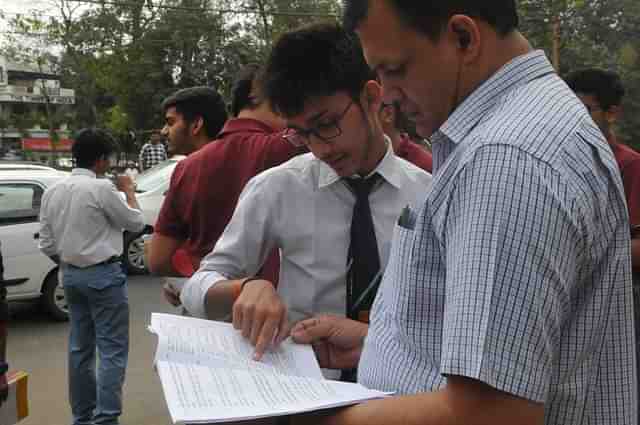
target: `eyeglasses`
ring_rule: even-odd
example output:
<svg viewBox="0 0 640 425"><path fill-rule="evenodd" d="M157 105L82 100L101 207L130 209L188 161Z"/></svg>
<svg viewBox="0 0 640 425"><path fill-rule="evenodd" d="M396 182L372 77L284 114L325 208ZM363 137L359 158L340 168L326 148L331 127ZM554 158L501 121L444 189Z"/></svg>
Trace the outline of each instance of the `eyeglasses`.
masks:
<svg viewBox="0 0 640 425"><path fill-rule="evenodd" d="M323 123L308 129L302 129L288 128L284 130L283 138L296 147L305 146L309 146L311 143L311 135L315 136L316 138L324 143L329 143L342 134L340 123L344 118L351 107L354 103L354 101L350 101L349 103L340 115L335 119L328 123Z"/></svg>

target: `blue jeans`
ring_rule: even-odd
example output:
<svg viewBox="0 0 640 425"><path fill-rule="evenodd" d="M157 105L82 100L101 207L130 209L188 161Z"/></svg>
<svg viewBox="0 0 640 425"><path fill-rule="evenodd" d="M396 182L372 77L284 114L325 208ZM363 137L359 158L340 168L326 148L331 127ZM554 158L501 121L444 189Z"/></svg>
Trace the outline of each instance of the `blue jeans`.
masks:
<svg viewBox="0 0 640 425"><path fill-rule="evenodd" d="M68 367L70 399L74 425L116 425L122 410L122 390L128 358L129 344L129 307L125 275L120 262L90 267L83 269L67 265L62 266L63 283L70 314L69 361ZM96 346L99 360L98 370L96 376Z"/></svg>

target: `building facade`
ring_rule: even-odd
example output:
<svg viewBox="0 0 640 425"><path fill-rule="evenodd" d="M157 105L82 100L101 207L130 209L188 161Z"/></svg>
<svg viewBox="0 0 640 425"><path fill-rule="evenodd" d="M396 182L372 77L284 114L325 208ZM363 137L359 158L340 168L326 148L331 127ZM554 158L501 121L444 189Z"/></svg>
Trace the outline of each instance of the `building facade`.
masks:
<svg viewBox="0 0 640 425"><path fill-rule="evenodd" d="M31 65L17 64L0 55L0 158L9 159L22 159L50 163L69 156L70 144L66 117L75 103L75 90L60 87L60 77L48 69ZM49 128L51 121L56 135L52 143Z"/></svg>

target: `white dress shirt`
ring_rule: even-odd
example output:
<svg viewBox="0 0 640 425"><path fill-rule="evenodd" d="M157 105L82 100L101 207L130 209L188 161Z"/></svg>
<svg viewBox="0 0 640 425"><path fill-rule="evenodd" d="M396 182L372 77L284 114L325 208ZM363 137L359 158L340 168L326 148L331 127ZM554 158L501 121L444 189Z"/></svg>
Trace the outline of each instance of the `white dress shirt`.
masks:
<svg viewBox="0 0 640 425"><path fill-rule="evenodd" d="M256 275L273 247L280 248L281 261L278 293L288 308L290 321L297 321L318 313L331 313L345 316L346 306L346 269L352 217L355 197L345 182L327 165L310 154L305 154L264 172L253 178L244 189L232 218L213 251L204 258L199 269L185 285L181 293L181 300L191 315L205 317L205 299L208 289L217 282ZM386 154L375 170L383 178L371 193L369 198L381 262L384 268L388 259L393 228L404 207L421 205L431 187L431 175L395 155L390 145Z"/></svg>
<svg viewBox="0 0 640 425"><path fill-rule="evenodd" d="M107 179L97 179L95 173L89 169L75 168L71 175L46 190L42 198L40 217L40 232L39 247L48 256L58 255L63 263L79 267L88 267L122 254L123 244L122 229L134 232L140 231L145 227L141 211L129 207L112 182Z"/></svg>

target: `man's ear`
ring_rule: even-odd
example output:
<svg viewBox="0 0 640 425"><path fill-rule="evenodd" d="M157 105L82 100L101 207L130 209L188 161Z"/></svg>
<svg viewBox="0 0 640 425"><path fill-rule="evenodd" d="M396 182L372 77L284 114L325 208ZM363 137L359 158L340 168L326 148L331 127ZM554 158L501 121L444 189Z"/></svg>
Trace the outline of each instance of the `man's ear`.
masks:
<svg viewBox="0 0 640 425"><path fill-rule="evenodd" d="M473 62L477 59L481 52L482 44L481 34L477 21L467 15L456 14L451 17L447 26L447 35L453 44L455 44L462 57L464 63L468 64Z"/></svg>
<svg viewBox="0 0 640 425"><path fill-rule="evenodd" d="M191 130L192 136L197 136L204 128L204 121L202 117L198 116L192 123L192 128Z"/></svg>

